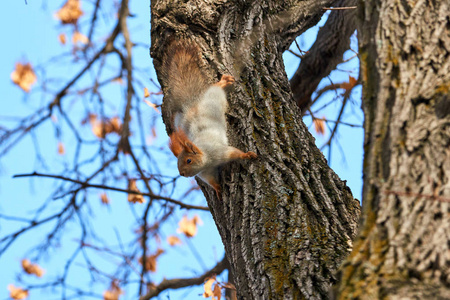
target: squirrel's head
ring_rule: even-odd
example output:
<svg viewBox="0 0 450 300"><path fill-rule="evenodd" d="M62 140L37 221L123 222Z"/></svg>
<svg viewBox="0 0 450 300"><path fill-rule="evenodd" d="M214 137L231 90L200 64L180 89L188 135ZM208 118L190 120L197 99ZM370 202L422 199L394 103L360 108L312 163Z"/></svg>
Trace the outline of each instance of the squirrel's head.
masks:
<svg viewBox="0 0 450 300"><path fill-rule="evenodd" d="M203 158L204 158L203 152L191 141L188 139L183 130L178 129L170 135L170 142L169 146L174 155L178 158L178 168L181 176L188 177L194 176L200 172L204 166Z"/></svg>

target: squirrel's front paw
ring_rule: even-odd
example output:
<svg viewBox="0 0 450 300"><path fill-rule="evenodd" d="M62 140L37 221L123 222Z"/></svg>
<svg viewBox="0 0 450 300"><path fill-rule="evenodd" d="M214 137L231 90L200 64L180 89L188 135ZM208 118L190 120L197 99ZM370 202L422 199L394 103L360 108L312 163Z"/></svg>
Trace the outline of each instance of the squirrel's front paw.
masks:
<svg viewBox="0 0 450 300"><path fill-rule="evenodd" d="M257 154L251 151L248 152L243 154L242 157L244 159L253 159L257 158Z"/></svg>
<svg viewBox="0 0 450 300"><path fill-rule="evenodd" d="M216 85L222 88L224 88L234 83L235 82L234 77L230 75L224 75L226 74L222 75L222 76L220 81L216 83Z"/></svg>

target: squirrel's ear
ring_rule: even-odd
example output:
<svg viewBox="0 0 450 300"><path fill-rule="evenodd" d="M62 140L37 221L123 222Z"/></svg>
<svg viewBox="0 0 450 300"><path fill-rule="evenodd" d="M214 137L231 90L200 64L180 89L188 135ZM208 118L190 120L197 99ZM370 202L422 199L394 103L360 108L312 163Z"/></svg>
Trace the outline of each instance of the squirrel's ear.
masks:
<svg viewBox="0 0 450 300"><path fill-rule="evenodd" d="M202 151L194 144L191 141L187 140L186 140L184 144L186 152L192 153L195 154L202 154Z"/></svg>
<svg viewBox="0 0 450 300"><path fill-rule="evenodd" d="M170 135L170 142L169 147L176 157L178 157L182 151L184 151L188 153L197 154L202 154L202 152L193 142L188 139L186 135L182 129L178 128L177 130Z"/></svg>
<svg viewBox="0 0 450 300"><path fill-rule="evenodd" d="M175 132L170 135L169 147L170 149L177 158L183 150L183 147L178 137L176 132Z"/></svg>

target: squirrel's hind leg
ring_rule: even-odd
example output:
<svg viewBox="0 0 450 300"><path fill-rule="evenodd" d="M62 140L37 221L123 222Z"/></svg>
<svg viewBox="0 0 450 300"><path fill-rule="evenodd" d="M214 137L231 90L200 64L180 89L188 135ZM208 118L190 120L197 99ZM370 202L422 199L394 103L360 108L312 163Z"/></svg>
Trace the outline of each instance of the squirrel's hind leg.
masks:
<svg viewBox="0 0 450 300"><path fill-rule="evenodd" d="M218 182L217 177L218 176L217 171L218 173L217 169L213 168L213 169L206 170L200 173L199 176L203 181L207 183L214 189L219 200L222 200L221 189L221 187Z"/></svg>

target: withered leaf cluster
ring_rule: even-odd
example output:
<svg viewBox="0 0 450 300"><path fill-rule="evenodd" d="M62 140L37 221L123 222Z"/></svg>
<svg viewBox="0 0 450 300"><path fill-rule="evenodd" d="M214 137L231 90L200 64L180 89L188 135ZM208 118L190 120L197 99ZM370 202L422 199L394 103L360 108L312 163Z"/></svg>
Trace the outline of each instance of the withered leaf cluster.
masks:
<svg viewBox="0 0 450 300"><path fill-rule="evenodd" d="M315 132L320 135L324 135L325 133L325 121L324 119L320 119L314 118L313 120Z"/></svg>
<svg viewBox="0 0 450 300"><path fill-rule="evenodd" d="M44 275L44 270L38 265L37 264L33 264L27 259L23 259L21 263L22 263L23 270L28 274L32 274L37 276L38 277L42 277L43 273Z"/></svg>
<svg viewBox="0 0 450 300"><path fill-rule="evenodd" d="M92 127L92 131L94 135L101 139L105 138L107 134L114 133L121 135L120 134L122 130L122 125L120 119L116 116L111 118L107 118L100 120L98 120L98 118L96 114L89 114L87 118L82 122L84 123L89 122Z"/></svg>
<svg viewBox="0 0 450 300"><path fill-rule="evenodd" d="M222 296L222 289L218 282L216 281L216 277L214 276L206 280L204 284L204 289L203 298L207 298L211 297L212 300L220 300ZM214 283L214 289L212 286Z"/></svg>
<svg viewBox="0 0 450 300"><path fill-rule="evenodd" d="M45 271L38 265L36 264L31 263L29 259L23 259L21 262L23 271L28 274L37 276L38 277L42 277ZM17 287L9 283L8 288L8 289L10 293L10 298L15 300L26 299L29 295L29 294L28 290L23 289L19 287Z"/></svg>
<svg viewBox="0 0 450 300"><path fill-rule="evenodd" d="M156 252L156 253L146 257L145 264L144 268L145 268L146 271L155 272L156 272L157 266L157 261L156 261L159 256L164 253L164 250L158 248ZM139 261L142 265L143 261L142 256L139 260Z"/></svg>
<svg viewBox="0 0 450 300"><path fill-rule="evenodd" d="M186 235L188 237L192 237L196 235L197 233L197 225L202 225L203 223L199 216L195 215L192 219L188 219L187 216L183 216L183 217L178 224L179 224L179 228L177 230L178 233L182 233Z"/></svg>
<svg viewBox="0 0 450 300"><path fill-rule="evenodd" d="M56 16L61 22L63 24L77 24L79 18L83 15L83 11L81 9L81 4L79 0L68 0L61 8L61 9L57 11Z"/></svg>
<svg viewBox="0 0 450 300"><path fill-rule="evenodd" d="M16 63L15 69L11 74L11 80L23 90L28 93L31 89L31 86L37 81L37 77L30 63Z"/></svg>
<svg viewBox="0 0 450 300"><path fill-rule="evenodd" d="M176 236L172 236L174 235L167 237L167 241L170 246L173 246L182 244L181 240Z"/></svg>
<svg viewBox="0 0 450 300"><path fill-rule="evenodd" d="M25 299L28 297L29 293L28 291L20 288L13 285L8 285L8 289L10 293L10 298L14 299L15 300Z"/></svg>
<svg viewBox="0 0 450 300"><path fill-rule="evenodd" d="M129 193L128 196L128 201L132 203L144 203L144 197L141 195ZM137 192L140 192L136 184L136 180L134 179L130 179L129 181L128 188L129 190Z"/></svg>
<svg viewBox="0 0 450 300"><path fill-rule="evenodd" d="M118 300L121 294L122 295L124 293L122 289L120 288L116 282L117 281L113 281L111 284L110 288L103 293L103 299L106 300Z"/></svg>

